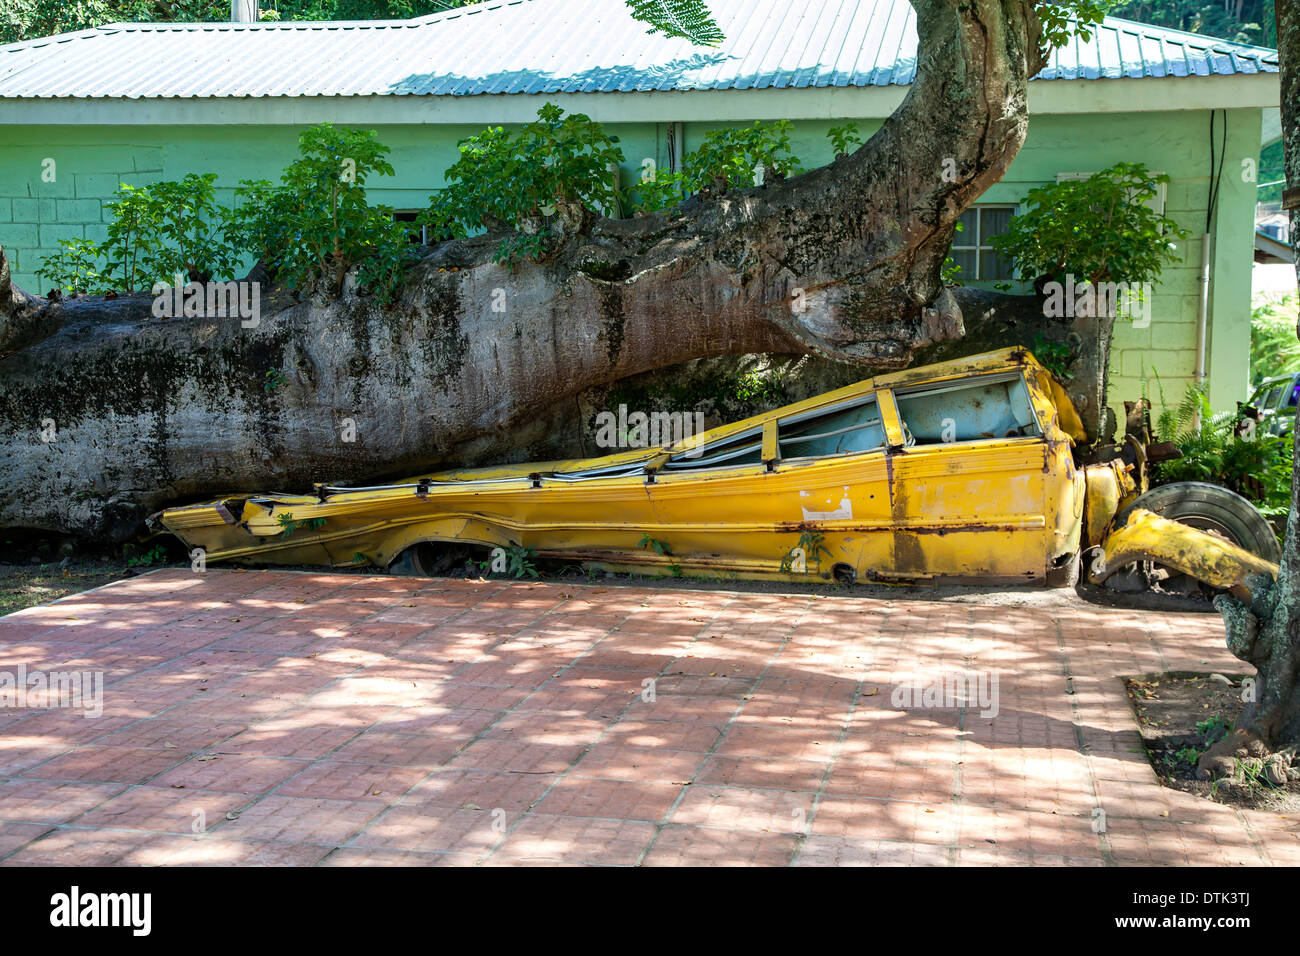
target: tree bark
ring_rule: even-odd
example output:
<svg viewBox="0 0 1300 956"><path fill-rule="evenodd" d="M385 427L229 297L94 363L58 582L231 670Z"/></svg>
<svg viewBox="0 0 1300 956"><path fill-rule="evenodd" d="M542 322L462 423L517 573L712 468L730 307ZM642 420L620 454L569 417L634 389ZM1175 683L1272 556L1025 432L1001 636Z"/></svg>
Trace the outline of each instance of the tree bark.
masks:
<svg viewBox="0 0 1300 956"><path fill-rule="evenodd" d="M1300 582L1300 553L1297 549L1297 523L1300 512L1300 468L1293 467L1292 499L1277 582L1258 581L1252 589L1253 601L1248 606L1225 594L1214 601L1225 621L1228 647L1235 656L1257 667L1257 677L1247 692L1247 705L1238 729L1209 751L1199 761L1203 775L1216 776L1232 772L1238 760L1256 760L1276 782L1299 776L1292 765L1300 742ZM1276 0L1276 16L1281 75L1281 104L1285 169L1288 191L1300 187L1300 7L1295 0ZM1300 209L1291 207L1291 235L1300 235ZM1293 462L1300 461L1300 427L1294 431ZM1300 281L1300 262L1296 272Z"/></svg>
<svg viewBox="0 0 1300 956"><path fill-rule="evenodd" d="M674 210L624 221L564 212L554 225L561 237L544 260L507 267L491 262L499 234L448 242L434 249L411 271L396 304L388 309L346 287L341 296L296 301L281 290L263 297L261 325L245 329L237 318L151 318L149 296L46 302L13 289L0 260L0 355L0 426L0 467L5 477L0 525L123 539L154 509L224 492L302 488L312 481L353 482L409 474L447 462L488 461L510 454L509 430L587 388L699 357L759 352L808 353L878 368L905 368L921 348L962 337L963 309L939 277L960 214L1004 172L1026 138L1026 81L1044 65L1039 20L1022 0L915 0L920 41L916 79L899 109L854 153L790 181L688 202Z"/></svg>

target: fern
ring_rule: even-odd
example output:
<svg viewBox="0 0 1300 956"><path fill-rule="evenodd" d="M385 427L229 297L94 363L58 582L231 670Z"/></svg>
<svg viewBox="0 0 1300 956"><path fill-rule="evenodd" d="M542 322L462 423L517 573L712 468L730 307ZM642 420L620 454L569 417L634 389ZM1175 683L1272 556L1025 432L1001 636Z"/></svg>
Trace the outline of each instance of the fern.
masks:
<svg viewBox="0 0 1300 956"><path fill-rule="evenodd" d="M1291 451L1288 439L1256 432L1243 435L1237 433L1237 416L1232 413L1213 413L1204 384L1188 386L1179 404L1172 407L1166 404L1161 388L1162 411L1158 419L1158 434L1178 447L1183 457L1156 465L1153 484L1193 481L1209 482L1226 487L1249 499L1266 515L1286 514L1290 506L1292 466Z"/></svg>
<svg viewBox="0 0 1300 956"><path fill-rule="evenodd" d="M687 39L699 45L716 45L725 38L704 1L700 0L628 0L628 6L634 18L651 26L649 33L661 33L667 36Z"/></svg>

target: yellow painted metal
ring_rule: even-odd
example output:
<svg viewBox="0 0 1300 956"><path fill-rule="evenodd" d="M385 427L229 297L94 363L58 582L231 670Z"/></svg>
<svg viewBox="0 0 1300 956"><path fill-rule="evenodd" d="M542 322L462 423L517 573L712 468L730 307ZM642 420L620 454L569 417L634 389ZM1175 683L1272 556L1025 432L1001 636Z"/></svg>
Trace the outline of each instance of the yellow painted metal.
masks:
<svg viewBox="0 0 1300 956"><path fill-rule="evenodd" d="M1121 508L1121 504L1138 493L1137 485L1133 479L1130 469L1119 459L1088 466L1084 470L1086 485L1085 511L1083 517L1082 540L1085 546L1092 547L1101 544L1112 521Z"/></svg>
<svg viewBox="0 0 1300 956"><path fill-rule="evenodd" d="M769 420L764 424L762 434L761 459L765 465L773 465L779 458L778 430L776 420Z"/></svg>
<svg viewBox="0 0 1300 956"><path fill-rule="evenodd" d="M1060 423L1078 417L1047 371L1025 350L1009 349L871 379L662 447L635 449L596 459L531 463L445 472L369 490L324 489L320 495L237 496L161 512L160 524L215 562L388 566L404 549L423 541L530 547L540 555L580 560L615 569L639 567L723 577L803 579L842 576L888 581L970 580L1040 583L1079 549L1087 481L1073 461L1070 436ZM1009 373L1024 380L1037 434L910 446L892 388ZM885 447L809 457L781 458L777 423L872 396L879 410ZM671 460L688 463L705 449L739 436L760 446L755 463L667 467ZM821 535L821 550L807 554L806 573L783 571L783 560L810 534ZM646 535L669 545L669 556L639 546ZM1088 534L1098 533L1092 511Z"/></svg>
<svg viewBox="0 0 1300 956"><path fill-rule="evenodd" d="M1278 566L1232 544L1223 538L1159 516L1144 509L1134 509L1122 528L1113 529L1104 542L1102 559L1090 571L1090 579L1099 584L1117 570L1130 563L1149 560L1189 575L1214 587L1230 589L1244 597L1250 596L1245 581L1250 574L1263 574L1276 579Z"/></svg>
<svg viewBox="0 0 1300 956"><path fill-rule="evenodd" d="M1048 385L1053 403L1057 409L1059 424L1064 432L1076 441L1085 441L1087 437L1082 421L1076 410L1061 385L1054 376L1048 375Z"/></svg>
<svg viewBox="0 0 1300 956"><path fill-rule="evenodd" d="M886 444L889 449L896 450L905 447L906 438L896 400L891 390L881 389L876 392L877 407L880 411L882 422L886 437Z"/></svg>

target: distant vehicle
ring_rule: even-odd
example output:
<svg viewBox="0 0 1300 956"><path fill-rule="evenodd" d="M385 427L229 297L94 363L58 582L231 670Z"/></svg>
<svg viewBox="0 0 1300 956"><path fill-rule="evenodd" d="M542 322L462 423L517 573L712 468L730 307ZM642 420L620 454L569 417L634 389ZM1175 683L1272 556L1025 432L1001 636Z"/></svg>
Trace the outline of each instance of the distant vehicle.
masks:
<svg viewBox="0 0 1300 956"><path fill-rule="evenodd" d="M1300 398L1300 371L1265 379L1255 390L1247 404L1257 410L1262 430L1268 434L1277 435L1291 435L1294 428L1298 398Z"/></svg>
<svg viewBox="0 0 1300 956"><path fill-rule="evenodd" d="M213 562L398 566L433 575L462 549L532 548L537 555L615 571L689 573L719 577L916 583L954 581L1068 583L1081 551L1090 550L1088 577L1097 584L1133 562L1157 562L1216 588L1236 588L1252 572L1277 575L1278 543L1268 523L1248 501L1225 488L1192 481L1148 489L1146 467L1151 446L1132 438L1094 462L1075 461L1074 441L1086 438L1076 411L1059 383L1026 350L1005 350L888 374L659 447L631 450L596 459L529 463L417 476L398 484L364 487L317 485L310 494L243 494L162 511L155 522Z"/></svg>

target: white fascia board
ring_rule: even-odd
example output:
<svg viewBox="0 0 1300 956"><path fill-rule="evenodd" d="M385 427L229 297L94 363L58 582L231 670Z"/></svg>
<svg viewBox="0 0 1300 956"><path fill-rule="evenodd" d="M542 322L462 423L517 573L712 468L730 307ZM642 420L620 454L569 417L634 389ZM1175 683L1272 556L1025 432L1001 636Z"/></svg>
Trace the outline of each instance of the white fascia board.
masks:
<svg viewBox="0 0 1300 956"><path fill-rule="evenodd" d="M530 122L544 103L554 103L571 112L583 112L603 123L656 122L716 122L789 119L885 118L904 100L908 86L792 89L676 91L626 93L469 95L465 96L400 96L86 99L82 98L0 98L0 125L309 125L324 121L345 124L386 125L472 125ZM1281 91L1277 73L1206 77L1040 81L1029 85L1030 115L1152 112L1276 106Z"/></svg>

